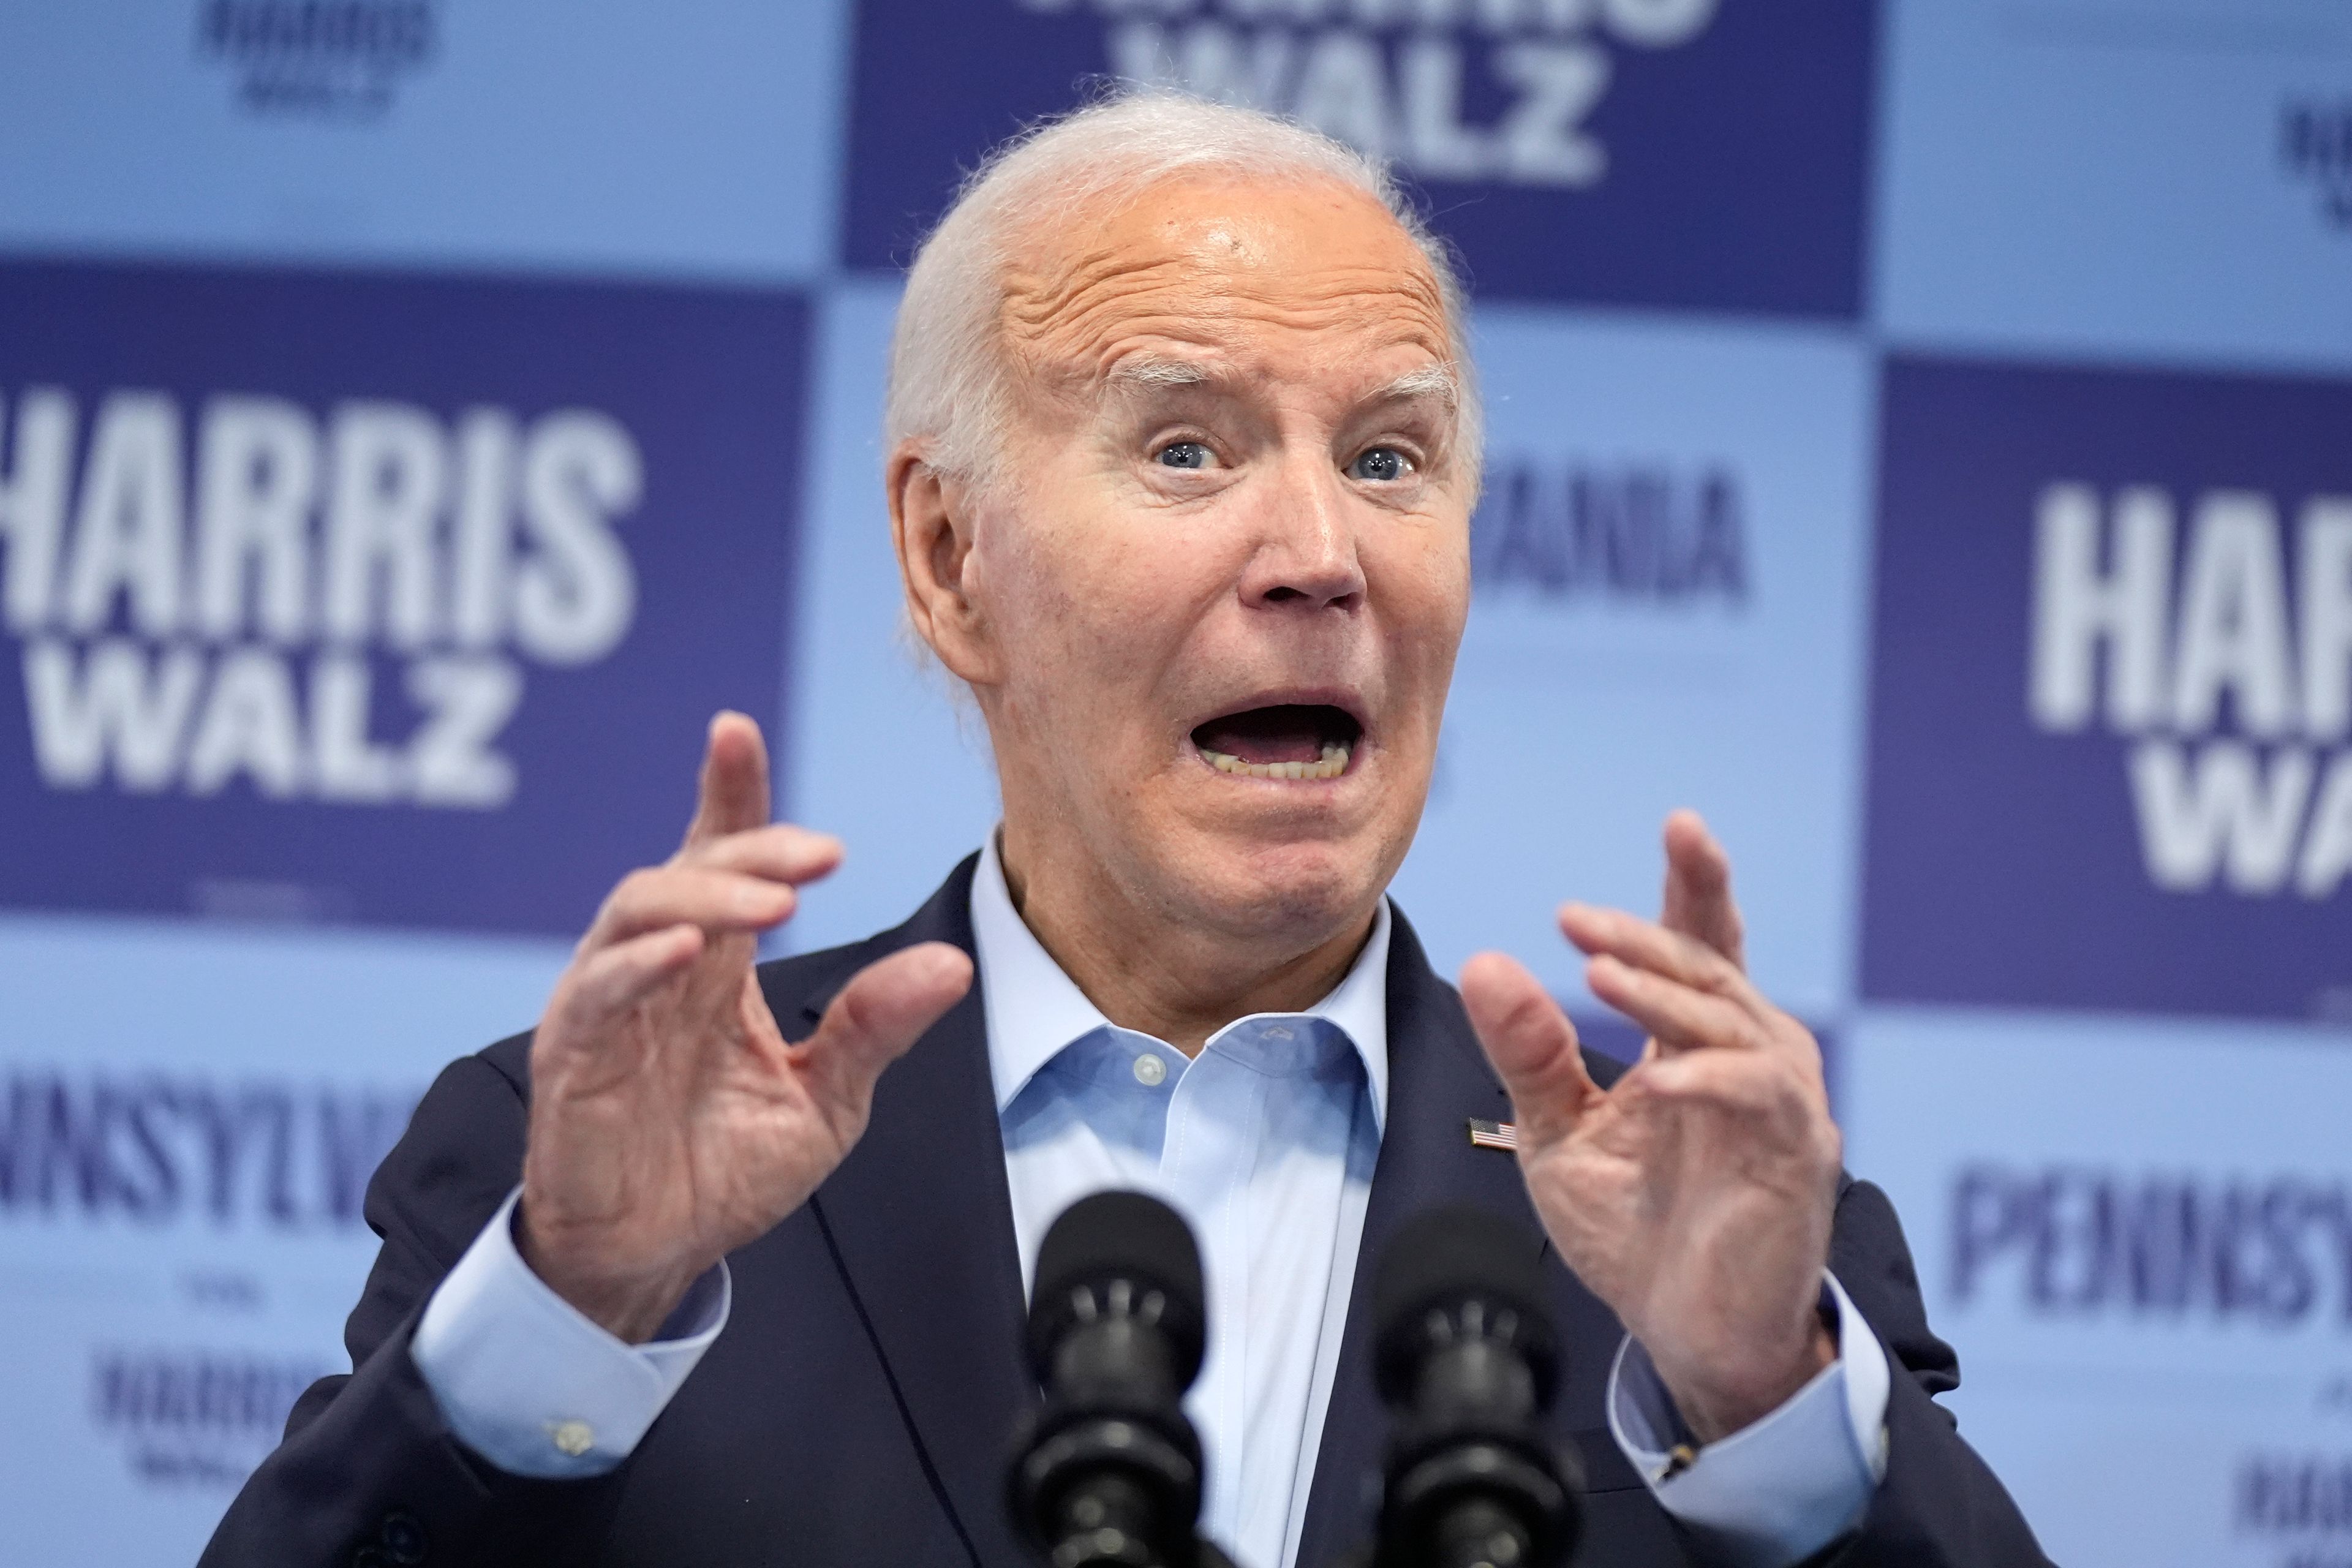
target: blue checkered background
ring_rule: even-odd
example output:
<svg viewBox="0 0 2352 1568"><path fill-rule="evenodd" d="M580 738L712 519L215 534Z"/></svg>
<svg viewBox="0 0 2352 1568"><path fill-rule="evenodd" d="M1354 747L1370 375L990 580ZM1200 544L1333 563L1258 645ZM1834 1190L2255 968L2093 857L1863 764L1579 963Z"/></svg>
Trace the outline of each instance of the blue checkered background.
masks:
<svg viewBox="0 0 2352 1568"><path fill-rule="evenodd" d="M901 644L876 430L897 272L963 167L999 137L1118 76L1171 81L1292 113L1393 157L1466 261L1493 429L1487 498L1474 526L1475 600L1428 818L1396 891L1444 965L1504 945L1592 1014L1549 912L1564 897L1652 907L1664 812L1696 805L1732 847L1760 983L1823 1033L1851 1167L1893 1193L1966 1384L1949 1401L2062 1562L2210 1566L2352 1562L2352 8L2336 0L130 0L0 7L0 1506L11 1563L118 1567L189 1562L304 1382L341 1364L340 1327L373 1251L357 1207L367 1174L439 1063L530 1022L603 888L671 843L688 809L700 723L721 704L766 717L783 814L844 836L851 858L788 933L813 947L895 922L993 820L985 747Z"/></svg>

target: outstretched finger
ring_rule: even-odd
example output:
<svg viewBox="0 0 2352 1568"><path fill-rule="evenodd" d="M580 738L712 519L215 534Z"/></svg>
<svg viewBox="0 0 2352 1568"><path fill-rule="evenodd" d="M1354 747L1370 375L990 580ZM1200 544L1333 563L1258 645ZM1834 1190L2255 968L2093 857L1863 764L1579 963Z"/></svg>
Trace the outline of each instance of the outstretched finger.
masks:
<svg viewBox="0 0 2352 1568"><path fill-rule="evenodd" d="M614 1020L693 967L709 942L699 926L669 926L577 958L556 986L531 1047L535 1057L547 1051L608 1051L618 1041L628 1041L628 1032L614 1032Z"/></svg>
<svg viewBox="0 0 2352 1568"><path fill-rule="evenodd" d="M724 710L711 720L700 777L697 812L683 842L688 847L728 835L761 826L770 821L771 801L767 752L760 729L747 715Z"/></svg>
<svg viewBox="0 0 2352 1568"><path fill-rule="evenodd" d="M1643 1026L1664 1056L1704 1047L1756 1048L1768 1044L1765 1024L1740 1003L1629 964L1606 952L1593 958L1587 969L1588 983L1598 1000Z"/></svg>
<svg viewBox="0 0 2352 1568"><path fill-rule="evenodd" d="M1759 1014L1768 1006L1736 964L1718 951L1698 939L1622 911L1573 903L1562 907L1559 918L1562 931L1575 946L1592 958L1607 953L1629 965L1734 1001Z"/></svg>
<svg viewBox="0 0 2352 1568"><path fill-rule="evenodd" d="M1663 834L1667 862L1661 924L1708 945L1738 967L1744 968L1744 931L1742 920L1731 892L1729 856L1696 812L1684 808L1669 815Z"/></svg>
<svg viewBox="0 0 2352 1568"><path fill-rule="evenodd" d="M693 925L672 925L607 947L580 961L560 988L547 1021L567 1038L576 1033L593 1039L602 1034L595 1026L642 1001L688 967L705 948L702 929Z"/></svg>
<svg viewBox="0 0 2352 1568"><path fill-rule="evenodd" d="M919 944L879 960L856 973L827 1007L814 1035L793 1048L810 1074L819 1100L846 1139L861 1131L874 1084L881 1071L906 1051L970 990L973 975L972 959L958 947L937 942Z"/></svg>
<svg viewBox="0 0 2352 1568"><path fill-rule="evenodd" d="M1573 1023L1525 966L1505 954L1490 952L1474 956L1461 972L1460 989L1473 1028L1510 1097L1524 1149L1569 1132L1601 1093L1586 1071Z"/></svg>
<svg viewBox="0 0 2352 1568"><path fill-rule="evenodd" d="M672 864L750 875L797 885L822 879L838 867L845 851L839 839L791 824L778 823L697 843L681 851Z"/></svg>
<svg viewBox="0 0 2352 1568"><path fill-rule="evenodd" d="M593 951L674 925L690 924L713 932L762 931L783 922L797 907L797 893L790 884L738 873L680 866L669 866L631 873L609 896L582 943L583 951Z"/></svg>

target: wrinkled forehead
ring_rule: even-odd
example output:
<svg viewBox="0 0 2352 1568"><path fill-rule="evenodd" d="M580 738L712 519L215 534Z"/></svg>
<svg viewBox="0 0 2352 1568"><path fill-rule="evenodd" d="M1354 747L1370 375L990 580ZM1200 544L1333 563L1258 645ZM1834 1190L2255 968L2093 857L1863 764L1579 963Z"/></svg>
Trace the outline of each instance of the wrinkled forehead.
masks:
<svg viewBox="0 0 2352 1568"><path fill-rule="evenodd" d="M1174 363L1205 363L1235 379L1301 382L1359 374L1384 381L1452 360L1444 299L1427 258L1398 222L1370 195L1330 180L1215 174L1170 177L1118 201L1061 216L1021 237L1003 276L1002 325L1007 353L1024 380L1068 395L1134 383L1136 368Z"/></svg>

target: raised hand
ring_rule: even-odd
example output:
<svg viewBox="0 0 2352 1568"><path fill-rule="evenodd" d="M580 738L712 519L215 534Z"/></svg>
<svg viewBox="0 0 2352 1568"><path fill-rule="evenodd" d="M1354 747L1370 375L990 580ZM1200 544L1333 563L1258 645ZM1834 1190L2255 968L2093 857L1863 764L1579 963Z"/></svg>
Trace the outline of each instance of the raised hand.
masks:
<svg viewBox="0 0 2352 1568"><path fill-rule="evenodd" d="M1759 994L1743 973L1740 920L1730 895L1727 858L1694 813L1669 818L1664 922L1570 903L1559 915L1564 935L1589 956L1587 980L1595 995L1651 1031L1642 1059L1605 1092L1584 1071L1572 1023L1524 966L1500 953L1479 954L1465 967L1460 986L1475 1028L1514 1100L1520 1164L1536 1207L1562 1258L1645 1346L1685 1419L1703 1442L1724 1437L1771 1412L1836 1355L1817 1310L1840 1163L1840 1138L1828 1112L1820 1049L1806 1028Z"/></svg>
<svg viewBox="0 0 2352 1568"><path fill-rule="evenodd" d="M842 858L837 840L784 824L770 825L767 758L758 726L741 714L721 713L711 724L697 814L680 850L664 865L630 873L606 900L559 982L531 1045L532 1090L519 1237L525 1259L564 1299L625 1342L649 1340L694 1280L727 1252L761 1235L798 1207L845 1156L865 1129L876 1078L970 988L971 960L950 944L923 943L884 958L853 976L806 1042L787 1044L752 973L758 934L790 919L800 886L827 875Z"/></svg>

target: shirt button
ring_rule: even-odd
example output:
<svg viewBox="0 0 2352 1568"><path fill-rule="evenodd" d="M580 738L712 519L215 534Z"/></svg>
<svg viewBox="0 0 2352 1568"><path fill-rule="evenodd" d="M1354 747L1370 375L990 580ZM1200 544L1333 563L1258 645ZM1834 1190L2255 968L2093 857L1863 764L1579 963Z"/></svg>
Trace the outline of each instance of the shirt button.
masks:
<svg viewBox="0 0 2352 1568"><path fill-rule="evenodd" d="M1159 1056L1148 1053L1139 1055L1134 1059L1132 1070L1137 1081L1147 1087L1156 1087L1163 1081L1167 1075L1167 1065Z"/></svg>
<svg viewBox="0 0 2352 1568"><path fill-rule="evenodd" d="M594 1446L594 1435L592 1426L584 1421L573 1419L551 1424L548 1429L554 1447L567 1457L578 1458Z"/></svg>

